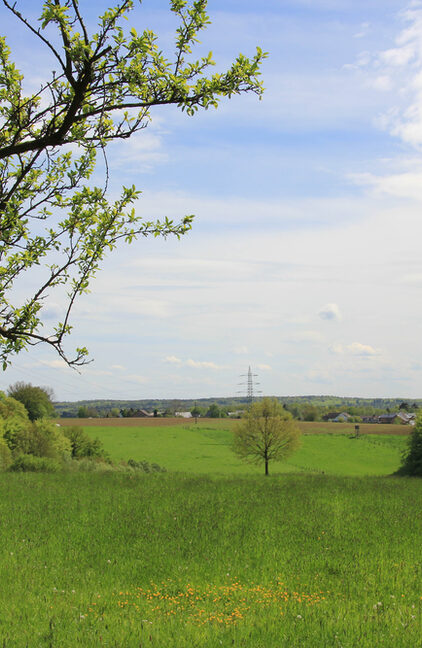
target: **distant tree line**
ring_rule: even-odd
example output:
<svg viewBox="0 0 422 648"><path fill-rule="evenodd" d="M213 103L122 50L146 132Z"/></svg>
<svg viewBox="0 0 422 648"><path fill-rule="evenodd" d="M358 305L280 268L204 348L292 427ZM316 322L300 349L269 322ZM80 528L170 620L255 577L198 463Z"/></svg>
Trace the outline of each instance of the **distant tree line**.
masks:
<svg viewBox="0 0 422 648"><path fill-rule="evenodd" d="M90 400L75 402L55 402L54 406L59 417L67 418L126 417L136 416L140 410L145 410L158 416L174 416L176 412L190 412L197 416L224 417L228 415L246 410L249 404L246 398L208 398L206 399L154 399L124 400ZM333 412L346 412L357 420L364 416L378 416L382 414L401 411L416 412L422 405L422 399L382 399L344 398L328 396L301 396L299 397L277 397L276 399L296 420L311 421L317 421L324 420L324 416Z"/></svg>

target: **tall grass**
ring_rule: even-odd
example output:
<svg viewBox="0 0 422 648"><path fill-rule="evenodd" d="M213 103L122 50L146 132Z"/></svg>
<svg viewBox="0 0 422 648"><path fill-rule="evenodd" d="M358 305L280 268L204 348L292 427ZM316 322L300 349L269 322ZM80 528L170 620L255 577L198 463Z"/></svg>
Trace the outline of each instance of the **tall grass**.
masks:
<svg viewBox="0 0 422 648"><path fill-rule="evenodd" d="M316 475L251 476L227 478L163 474L129 477L124 474L0 474L0 644L1 648L99 646L176 648L233 646L253 648L311 648L320 647L405 648L421 646L422 561L421 556L422 519L420 514L421 480L389 478L350 478Z"/></svg>

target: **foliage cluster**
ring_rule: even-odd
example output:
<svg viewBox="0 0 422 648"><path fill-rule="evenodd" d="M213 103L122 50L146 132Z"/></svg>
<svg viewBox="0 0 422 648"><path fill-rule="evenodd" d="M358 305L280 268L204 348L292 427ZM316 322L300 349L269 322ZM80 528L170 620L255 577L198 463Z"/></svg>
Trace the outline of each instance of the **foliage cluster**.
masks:
<svg viewBox="0 0 422 648"><path fill-rule="evenodd" d="M0 391L0 470L43 472L55 472L61 469L96 470L117 470L131 472L155 472L163 470L157 464L139 461L124 462L120 465L113 464L106 453L100 440L87 435L82 428L75 426L63 427L46 418L31 421L23 404Z"/></svg>
<svg viewBox="0 0 422 648"><path fill-rule="evenodd" d="M30 420L34 421L41 418L52 418L55 414L55 410L52 401L53 395L53 391L46 387L33 386L32 384L20 381L8 387L8 395L18 401L22 403L27 411Z"/></svg>
<svg viewBox="0 0 422 648"><path fill-rule="evenodd" d="M133 206L141 193L133 186L123 187L117 196L109 191L109 169L105 150L111 142L126 140L149 125L152 108L173 105L192 116L200 109L216 108L221 98L251 92L261 96L260 66L265 54L258 48L250 59L240 53L227 71L209 74L214 62L211 52L196 60L191 55L202 31L208 26L207 0L170 0L170 9L178 24L174 37L174 56L166 56L155 33L142 24L140 33L133 24L126 29L123 21L134 8L135 0L122 0L102 13L94 31L78 0L44 0L38 21L8 0L2 0L3 8L42 50L37 56L49 56L52 72L47 74L33 93L28 92L23 75L16 67L5 37L0 37L0 167L1 291L0 359L5 369L12 356L31 345L47 343L69 364L78 365L86 362L87 348L79 346L70 358L62 345L71 330L70 317L75 300L87 291L105 256L121 242L128 244L141 237L174 235L179 238L191 228L193 215L186 216L178 223L167 217L160 221L144 221ZM46 322L42 312L52 293L58 292L65 302L61 317L46 333ZM94 187L91 182L99 153L102 160L103 182ZM24 279L37 267L39 279L36 286ZM21 301L16 296L16 284L20 284L24 297Z"/></svg>
<svg viewBox="0 0 422 648"><path fill-rule="evenodd" d="M106 458L107 456L103 448L101 441L97 438L92 439L87 435L81 427L75 426L62 427L63 434L70 441L71 455L72 459L89 458Z"/></svg>
<svg viewBox="0 0 422 648"><path fill-rule="evenodd" d="M264 398L263 400L253 403L248 410L243 419L234 429L233 450L241 458L254 463L264 463L265 475L269 475L269 463L273 461L279 461L289 456L299 445L300 432L297 426L293 423L291 415L274 399Z"/></svg>
<svg viewBox="0 0 422 648"><path fill-rule="evenodd" d="M71 443L63 433L61 427L46 418L31 421L24 405L10 396L6 396L3 392L0 392L0 419L1 461L3 469L9 467L13 470L30 470L32 465L34 470L40 470L42 465L46 466L48 462L38 462L34 457L50 460L54 462L63 463L71 459Z"/></svg>
<svg viewBox="0 0 422 648"><path fill-rule="evenodd" d="M408 446L406 450L403 454L403 458L402 465L397 474L407 476L413 476L422 477L422 412L418 414L408 442Z"/></svg>

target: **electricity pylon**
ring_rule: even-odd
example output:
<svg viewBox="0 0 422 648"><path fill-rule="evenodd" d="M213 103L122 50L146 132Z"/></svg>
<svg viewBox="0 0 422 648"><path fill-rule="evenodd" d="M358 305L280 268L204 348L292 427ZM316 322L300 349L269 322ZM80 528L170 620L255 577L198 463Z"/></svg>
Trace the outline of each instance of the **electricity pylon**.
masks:
<svg viewBox="0 0 422 648"><path fill-rule="evenodd" d="M239 385L246 386L246 394L247 402L251 404L256 394L261 394L263 391L256 390L255 387L261 384L253 379L257 377L257 374L253 374L250 365L247 374L243 374L239 377L246 377L248 381L239 383ZM244 393L244 390L241 390L236 393Z"/></svg>

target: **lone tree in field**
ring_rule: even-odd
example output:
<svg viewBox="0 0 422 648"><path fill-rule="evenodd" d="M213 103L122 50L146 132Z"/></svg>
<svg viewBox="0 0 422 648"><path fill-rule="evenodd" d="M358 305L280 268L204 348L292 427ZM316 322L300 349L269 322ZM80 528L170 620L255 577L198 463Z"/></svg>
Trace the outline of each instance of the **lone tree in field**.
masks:
<svg viewBox="0 0 422 648"><path fill-rule="evenodd" d="M39 22L21 14L18 0L0 0L0 4L50 56L52 72L32 94L28 92L21 74L12 61L6 38L0 37L0 359L4 370L10 362L10 357L31 345L43 343L52 346L70 366L86 363L87 348L77 348L74 357L69 357L63 347L63 339L71 331L70 318L72 306L79 295L86 292L107 251L113 250L119 241L129 243L142 236L181 236L191 228L192 216L185 216L178 224L169 218L154 222L145 220L136 213L133 204L140 194L134 186L122 188L120 197L112 200L108 197L108 172L106 148L111 141L128 139L148 125L152 108L174 104L190 116L200 109L216 108L221 98L247 92L262 95L259 66L265 55L259 48L251 59L240 54L226 73L207 74L213 62L211 53L197 60L190 53L200 33L209 23L206 0L169 0L169 5L178 22L174 40L174 53L171 60L161 51L156 34L144 27L140 33L122 20L134 8L135 0L121 0L99 17L95 33L91 31L78 0L33 0L40 9ZM53 290L67 293L61 317L47 331L42 320L42 309ZM101 155L105 181L100 187L87 184L95 169L97 152ZM35 47L32 68L36 77L42 73L35 67L42 58ZM30 272L38 278L36 288L24 280Z"/></svg>
<svg viewBox="0 0 422 648"><path fill-rule="evenodd" d="M263 462L265 467L265 475L269 474L269 461L279 461L290 455L299 445L300 431L294 423L291 414L284 409L275 399L264 398L262 401L253 403L247 412L245 417L236 427L234 433L233 450L238 456L247 461L258 464Z"/></svg>
<svg viewBox="0 0 422 648"><path fill-rule="evenodd" d="M404 456L402 465L397 473L398 475L422 477L422 413L418 413L414 427L409 438L408 449Z"/></svg>

